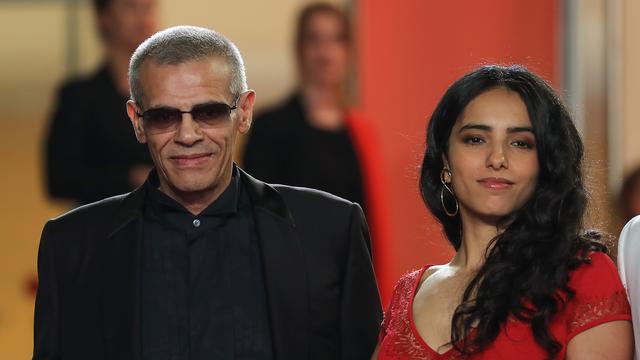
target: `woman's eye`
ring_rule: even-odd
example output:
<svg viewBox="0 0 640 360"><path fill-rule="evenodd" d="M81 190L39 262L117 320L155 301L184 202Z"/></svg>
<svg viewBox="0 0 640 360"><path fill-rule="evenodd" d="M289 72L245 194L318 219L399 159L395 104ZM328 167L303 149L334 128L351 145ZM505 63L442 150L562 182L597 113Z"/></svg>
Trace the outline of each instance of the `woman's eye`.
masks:
<svg viewBox="0 0 640 360"><path fill-rule="evenodd" d="M464 139L465 144L466 143L474 145L483 143L485 141L481 138L476 136L471 136Z"/></svg>
<svg viewBox="0 0 640 360"><path fill-rule="evenodd" d="M512 142L512 146L513 145L517 147L524 148L528 148L526 149L532 148L531 144L527 141L519 140L515 140L517 141Z"/></svg>

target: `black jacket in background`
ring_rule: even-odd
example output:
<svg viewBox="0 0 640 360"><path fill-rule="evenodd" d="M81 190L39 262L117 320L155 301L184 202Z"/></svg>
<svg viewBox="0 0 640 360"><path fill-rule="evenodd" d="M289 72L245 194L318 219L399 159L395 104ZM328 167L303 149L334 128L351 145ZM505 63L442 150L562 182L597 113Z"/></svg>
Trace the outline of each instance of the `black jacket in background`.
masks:
<svg viewBox="0 0 640 360"><path fill-rule="evenodd" d="M369 233L362 211L358 205L319 191L266 184L240 171L240 175L253 207L265 284L274 359L369 359L376 344L382 313L370 255ZM141 359L141 304L140 267L143 224L142 211L145 201L145 185L133 192L81 207L47 223L41 238L38 259L39 286L36 299L35 315L34 360Z"/></svg>
<svg viewBox="0 0 640 360"><path fill-rule="evenodd" d="M255 119L245 150L243 167L254 176L269 183L306 187L321 190L360 204L367 211L365 201L363 180L360 162L348 125L346 112L344 127L335 131L318 129L310 124L299 94L294 94L283 104L262 114Z"/></svg>
<svg viewBox="0 0 640 360"><path fill-rule="evenodd" d="M137 142L131 123L126 112L127 97L119 94L107 67L103 66L90 78L72 81L64 85L59 91L45 146L47 189L50 197L70 199L83 204L131 191L129 172L132 166L139 164L152 164L146 146Z"/></svg>

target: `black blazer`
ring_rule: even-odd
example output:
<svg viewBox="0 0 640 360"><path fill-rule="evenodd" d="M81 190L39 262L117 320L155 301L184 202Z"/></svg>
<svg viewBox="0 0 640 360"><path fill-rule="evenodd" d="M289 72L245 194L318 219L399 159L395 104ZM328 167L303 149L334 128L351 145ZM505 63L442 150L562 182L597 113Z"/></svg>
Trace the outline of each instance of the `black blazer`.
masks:
<svg viewBox="0 0 640 360"><path fill-rule="evenodd" d="M361 210L358 205L320 191L263 183L240 171L240 177L248 190L253 207L264 271L274 353L276 359L368 359L376 344L382 313L370 255L368 229ZM141 359L140 330L140 260L143 227L142 211L146 190L144 186L128 194L117 196L78 208L46 223L41 239L38 260L39 286L36 299L35 316L34 359Z"/></svg>

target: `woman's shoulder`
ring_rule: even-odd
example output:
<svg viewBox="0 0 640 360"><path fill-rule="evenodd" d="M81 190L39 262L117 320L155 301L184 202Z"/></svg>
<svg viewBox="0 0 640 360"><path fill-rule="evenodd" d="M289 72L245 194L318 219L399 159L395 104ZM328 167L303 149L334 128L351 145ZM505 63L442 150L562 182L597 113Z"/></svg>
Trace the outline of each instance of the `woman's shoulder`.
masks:
<svg viewBox="0 0 640 360"><path fill-rule="evenodd" d="M431 267L429 264L418 269L411 270L400 277L396 284L396 290L405 289L414 287L420 280L425 271Z"/></svg>
<svg viewBox="0 0 640 360"><path fill-rule="evenodd" d="M604 252L593 252L588 254L589 262L582 265L575 270L571 276L569 287L573 290L575 295L570 302L569 321L569 340L580 332L602 323L617 320L630 320L630 309L625 290L622 284L615 265L611 258Z"/></svg>
<svg viewBox="0 0 640 360"><path fill-rule="evenodd" d="M423 278L423 274L427 271L433 267L430 265L425 265L423 267L409 271L402 275L396 283L394 287L392 298L392 303L396 301L399 297L400 298L410 297Z"/></svg>
<svg viewBox="0 0 640 360"><path fill-rule="evenodd" d="M613 286L617 288L620 283L620 279L617 270L616 266L611 258L605 252L595 251L589 253L587 256L588 262L582 264L572 273L571 278L570 285L576 292L583 290L594 288L601 288L605 285Z"/></svg>
<svg viewBox="0 0 640 360"><path fill-rule="evenodd" d="M588 261L574 270L570 276L569 286L575 293L575 297L578 302L584 299L597 298L607 298L616 295L621 292L624 292L624 288L617 270L616 266L611 258L605 252L594 251L587 255Z"/></svg>

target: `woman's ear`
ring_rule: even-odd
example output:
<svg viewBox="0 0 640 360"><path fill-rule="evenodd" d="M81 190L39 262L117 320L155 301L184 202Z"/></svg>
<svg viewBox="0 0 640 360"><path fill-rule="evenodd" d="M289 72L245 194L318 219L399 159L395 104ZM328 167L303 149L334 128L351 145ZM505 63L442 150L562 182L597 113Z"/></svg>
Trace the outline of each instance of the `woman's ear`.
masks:
<svg viewBox="0 0 640 360"><path fill-rule="evenodd" d="M450 170L450 167L446 154L443 153L442 155L442 159L444 167L445 168Z"/></svg>

